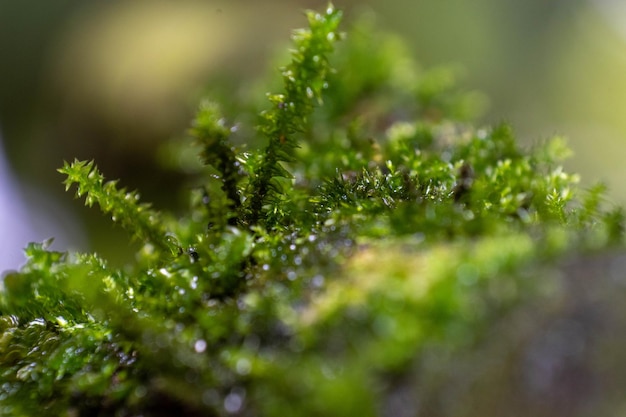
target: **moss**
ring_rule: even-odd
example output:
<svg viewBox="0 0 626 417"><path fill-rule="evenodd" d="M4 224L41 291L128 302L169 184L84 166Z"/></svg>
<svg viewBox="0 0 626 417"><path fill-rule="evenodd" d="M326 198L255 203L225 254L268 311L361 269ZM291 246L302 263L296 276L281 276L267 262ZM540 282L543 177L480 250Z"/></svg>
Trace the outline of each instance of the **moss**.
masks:
<svg viewBox="0 0 626 417"><path fill-rule="evenodd" d="M472 374L479 367L487 376L498 374L484 352L517 339L510 333L495 330L541 304L549 318L569 293L561 272L567 259L615 250L623 245L623 212L603 204L603 186L580 190L577 176L565 172L560 165L568 150L560 137L525 149L507 124L475 128L469 117L476 94L455 89L451 71L420 72L397 38L375 32L370 20L355 24L345 40L338 28L342 14L330 6L324 13L307 12L309 28L294 32L291 62L280 69L284 90L268 94L269 103L246 145L234 145L234 129L216 101L202 102L181 153L196 148L204 167L183 167L198 185L189 196L189 209L183 216L160 212L139 201L139 195L106 181L93 162L68 162L61 168L67 188L75 187L88 206L95 204L143 245L132 264L117 270L96 254L51 252L44 243L30 243L26 250L27 261L20 271L5 273L0 298L0 414L7 415L260 415L399 415L475 415L461 405L479 404L493 386ZM464 381L477 381L489 388L470 396L458 390ZM468 351L483 360L474 366ZM452 409L442 398L457 401Z"/></svg>

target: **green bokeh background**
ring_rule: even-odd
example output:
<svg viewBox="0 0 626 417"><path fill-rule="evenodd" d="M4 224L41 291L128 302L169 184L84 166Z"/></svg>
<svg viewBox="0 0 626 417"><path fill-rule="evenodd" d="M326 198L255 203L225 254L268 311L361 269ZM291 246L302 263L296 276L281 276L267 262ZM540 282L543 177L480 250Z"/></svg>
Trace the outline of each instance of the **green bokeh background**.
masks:
<svg viewBox="0 0 626 417"><path fill-rule="evenodd" d="M94 159L108 178L122 178L123 185L141 190L144 197L159 207L175 208L178 200L175 191L182 177L156 163L162 142L183 135L200 96L219 90L242 96L251 85L247 80L268 72L273 54L287 43L291 29L305 25L302 8L324 8L326 1L186 1L176 2L16 1L0 0L0 128L11 167L22 183L74 215L88 237L80 250L93 249L121 263L133 253L122 233L96 210L89 210L63 192L62 177L55 171L65 160ZM488 124L504 120L511 123L522 140L530 143L557 134L566 136L575 154L566 167L581 174L585 186L600 180L608 183L610 196L617 203L626 203L626 189L620 185L626 173L622 157L626 149L626 7L610 1L554 0L486 0L350 1L335 1L336 6L346 10L347 21L366 11L375 17L379 26L404 38L423 68L452 64L462 75L462 86L483 91L490 103L479 123Z"/></svg>

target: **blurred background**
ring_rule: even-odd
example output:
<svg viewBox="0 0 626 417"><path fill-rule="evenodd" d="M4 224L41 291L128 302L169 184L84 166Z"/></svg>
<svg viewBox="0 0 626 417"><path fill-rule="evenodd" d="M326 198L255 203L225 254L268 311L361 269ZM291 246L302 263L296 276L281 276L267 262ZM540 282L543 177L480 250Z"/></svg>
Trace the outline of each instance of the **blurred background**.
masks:
<svg viewBox="0 0 626 417"><path fill-rule="evenodd" d="M278 48L287 44L291 30L306 24L301 12L305 8L325 9L326 1L251 0L99 2L91 0L23 1L0 0L0 241L0 271L18 267L23 261L21 249L29 241L40 241L55 236L54 249L98 250L115 262L124 262L134 251L121 231L95 209L86 209L63 190L63 176L55 171L68 159L94 159L108 179L121 178L123 186L140 190L145 200L154 202L158 208L176 207L171 193L181 177L156 163L161 143L184 134L199 99L215 89L236 91L250 85L246 80L265 74ZM375 13L380 27L404 37L422 68L450 64L463 68L462 86L484 92L491 104L479 123L510 122L522 140L529 143L558 134L567 137L575 155L567 164L568 170L581 173L584 185L605 181L613 202L626 203L626 189L620 185L626 174L626 116L626 3L615 0L472 0L373 0L365 1L337 0L334 5L345 10L348 20L367 8Z"/></svg>

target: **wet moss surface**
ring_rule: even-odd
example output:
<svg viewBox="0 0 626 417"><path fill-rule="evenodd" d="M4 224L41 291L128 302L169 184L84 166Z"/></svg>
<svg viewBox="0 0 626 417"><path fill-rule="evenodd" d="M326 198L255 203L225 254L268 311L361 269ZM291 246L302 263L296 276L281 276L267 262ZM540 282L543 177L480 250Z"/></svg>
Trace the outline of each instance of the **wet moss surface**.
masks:
<svg viewBox="0 0 626 417"><path fill-rule="evenodd" d="M4 273L0 295L0 415L136 416L193 415L300 416L413 416L556 415L591 415L591 410L613 412L623 406L619 397L621 351L608 341L623 328L623 213L604 202L602 185L583 190L560 164L569 151L560 137L522 148L509 125L475 127L471 117L477 94L456 89L446 70L419 71L396 37L378 32L365 19L340 32L341 12L331 7L326 12L307 12L309 27L294 32L290 63L280 69L283 86L258 113L256 130L241 127L236 120L250 120L250 104L228 115L220 109L236 107L207 100L200 105L187 140L171 145L172 159L184 161L192 148L200 158L180 168L189 176L189 207L185 215L157 211L114 181L106 181L93 162L77 161L63 165L64 183L89 205L96 205L142 245L133 264L117 269L96 254L48 251L46 242L27 245L27 262L20 270Z"/></svg>

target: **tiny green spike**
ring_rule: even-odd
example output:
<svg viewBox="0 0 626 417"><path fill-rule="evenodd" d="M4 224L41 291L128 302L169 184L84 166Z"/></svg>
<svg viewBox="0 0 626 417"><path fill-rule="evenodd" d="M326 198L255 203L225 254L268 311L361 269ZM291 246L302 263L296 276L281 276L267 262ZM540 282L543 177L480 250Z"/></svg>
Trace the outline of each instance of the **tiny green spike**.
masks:
<svg viewBox="0 0 626 417"><path fill-rule="evenodd" d="M103 212L110 215L123 227L139 240L152 243L166 253L172 252L172 244L167 239L165 230L160 222L160 217L158 213L149 209L149 205L138 202L138 193L128 193L125 188L117 189L117 179L104 183L104 177L98 170L93 161L76 161L71 164L66 163L59 171L68 176L64 182L68 190L73 184L77 184L77 198L86 195L85 204L90 207L97 202ZM127 198L129 194L134 197Z"/></svg>

